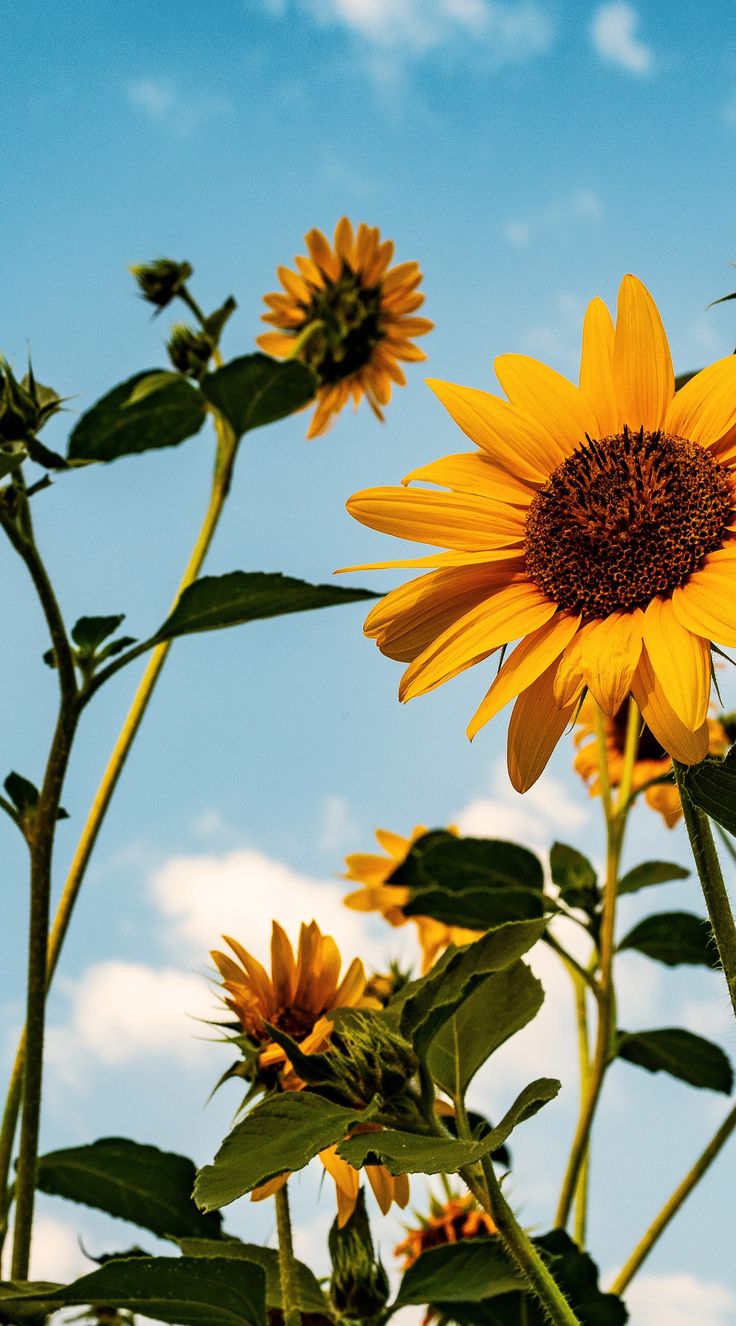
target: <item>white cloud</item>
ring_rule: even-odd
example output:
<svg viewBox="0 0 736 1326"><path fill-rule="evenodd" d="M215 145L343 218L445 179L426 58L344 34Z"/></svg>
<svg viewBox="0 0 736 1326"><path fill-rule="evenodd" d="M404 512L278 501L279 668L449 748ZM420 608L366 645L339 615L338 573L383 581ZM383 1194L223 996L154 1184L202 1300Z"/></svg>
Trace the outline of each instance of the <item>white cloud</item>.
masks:
<svg viewBox="0 0 736 1326"><path fill-rule="evenodd" d="M694 1326L732 1326L736 1318L736 1296L727 1286L714 1282L705 1281L683 1272L658 1275L644 1275L636 1278L626 1292L625 1299L630 1312L629 1326Z"/></svg>
<svg viewBox="0 0 736 1326"><path fill-rule="evenodd" d="M63 1283L71 1281L93 1269L81 1249L76 1231L69 1225L45 1213L34 1216L33 1233L30 1266L30 1279L34 1280Z"/></svg>
<svg viewBox="0 0 736 1326"><path fill-rule="evenodd" d="M567 231L572 223L600 220L603 213L603 206L599 194L587 187L578 187L568 194L543 206L534 216L510 218L503 226L502 232L508 243L517 248L526 248L538 237L556 231Z"/></svg>
<svg viewBox="0 0 736 1326"><path fill-rule="evenodd" d="M450 818L464 835L494 837L527 842L534 850L545 851L560 831L578 829L589 819L589 809L573 797L562 783L546 774L523 797L510 788L504 766L500 763L492 774L492 795L475 797Z"/></svg>
<svg viewBox="0 0 736 1326"><path fill-rule="evenodd" d="M616 2L603 5L594 13L590 28L590 38L601 59L638 76L644 76L651 72L653 61L651 48L637 37L640 19L637 11L628 3L616 0Z"/></svg>
<svg viewBox="0 0 736 1326"><path fill-rule="evenodd" d="M183 92L172 79L141 78L131 81L126 85L125 92L128 103L133 109L139 111L177 135L186 136L207 122L230 113L233 103L227 98L220 95Z"/></svg>

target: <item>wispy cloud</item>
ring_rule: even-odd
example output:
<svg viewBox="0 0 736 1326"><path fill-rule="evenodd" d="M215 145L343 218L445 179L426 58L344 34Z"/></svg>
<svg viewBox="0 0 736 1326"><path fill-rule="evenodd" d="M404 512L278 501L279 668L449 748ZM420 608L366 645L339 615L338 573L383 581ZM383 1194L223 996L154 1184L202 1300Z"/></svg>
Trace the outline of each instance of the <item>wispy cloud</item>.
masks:
<svg viewBox="0 0 736 1326"><path fill-rule="evenodd" d="M651 48L638 37L640 18L633 6L623 0L616 0L616 2L603 5L594 12L590 28L590 37L595 49L602 60L637 76L646 76L652 71L653 57Z"/></svg>
<svg viewBox="0 0 736 1326"><path fill-rule="evenodd" d="M626 1301L631 1313L632 1322L646 1322L648 1326L702 1326L729 1326L736 1318L736 1297L726 1285L697 1278L684 1272L658 1275L645 1275L636 1278L626 1292Z"/></svg>
<svg viewBox="0 0 736 1326"><path fill-rule="evenodd" d="M503 225L503 234L508 243L517 248L526 248L539 236L554 231L565 229L572 223L598 221L603 213L603 206L600 198L594 190L580 186L568 194L547 204L532 216L511 218Z"/></svg>
<svg viewBox="0 0 736 1326"><path fill-rule="evenodd" d="M130 107L178 136L186 136L210 121L229 114L232 109L232 101L220 95L182 91L173 79L141 78L129 82L125 88L126 99Z"/></svg>

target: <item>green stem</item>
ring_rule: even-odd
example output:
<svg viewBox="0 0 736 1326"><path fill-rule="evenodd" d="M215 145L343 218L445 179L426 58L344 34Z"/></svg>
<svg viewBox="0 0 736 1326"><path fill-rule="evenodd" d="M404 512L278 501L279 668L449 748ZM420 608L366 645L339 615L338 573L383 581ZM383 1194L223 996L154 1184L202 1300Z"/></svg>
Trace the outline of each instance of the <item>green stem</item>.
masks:
<svg viewBox="0 0 736 1326"><path fill-rule="evenodd" d="M691 801L684 783L685 766L673 760L673 764L685 822L695 863L734 1012L736 1015L736 926L707 815Z"/></svg>
<svg viewBox="0 0 736 1326"><path fill-rule="evenodd" d="M571 975L574 989L578 1038L578 1048L581 1102L585 1095L590 1071L590 1049L588 1035L588 1018L586 998L586 986L575 972L571 970ZM579 1248L585 1248L586 1237L590 1150L588 1146L580 1168L575 1194L574 1237Z"/></svg>
<svg viewBox="0 0 736 1326"><path fill-rule="evenodd" d="M275 1193L278 1242L278 1257L281 1297L281 1307L284 1326L301 1326L301 1314L298 1307L296 1262L294 1255L288 1194L288 1183L285 1182Z"/></svg>
<svg viewBox="0 0 736 1326"><path fill-rule="evenodd" d="M621 1295L640 1268L665 1230L714 1160L736 1127L736 1108L734 1106L700 1156L671 1195L642 1237L611 1286L610 1292Z"/></svg>

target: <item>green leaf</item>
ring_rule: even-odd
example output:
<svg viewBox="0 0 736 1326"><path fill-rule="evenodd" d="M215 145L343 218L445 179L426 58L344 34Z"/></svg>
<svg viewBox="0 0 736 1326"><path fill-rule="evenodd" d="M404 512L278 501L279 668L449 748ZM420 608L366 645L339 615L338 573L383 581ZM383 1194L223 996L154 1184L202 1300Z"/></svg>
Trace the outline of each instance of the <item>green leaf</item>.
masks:
<svg viewBox="0 0 736 1326"><path fill-rule="evenodd" d="M458 1089L463 1096L475 1074L497 1048L533 1019L543 1003L544 993L542 986L523 961L518 961L506 970L488 976L461 1005L457 1012L448 1020L431 1044L428 1061L434 1081L452 1097Z"/></svg>
<svg viewBox="0 0 736 1326"><path fill-rule="evenodd" d="M570 907L580 908L588 913L595 911L600 899L600 895L596 872L589 860L576 849L561 842L554 842L550 852L550 867L552 879L559 889L562 900Z"/></svg>
<svg viewBox="0 0 736 1326"><path fill-rule="evenodd" d="M107 637L114 633L124 620L124 613L111 616L89 617L81 617L75 624L71 632L72 638L78 649L86 654L93 654Z"/></svg>
<svg viewBox="0 0 736 1326"><path fill-rule="evenodd" d="M266 1326L265 1273L262 1267L247 1261L238 1262L225 1258L194 1258L137 1257L113 1260L70 1285L59 1287L49 1294L42 1286L37 1299L49 1312L64 1307L102 1303L110 1308L123 1309L178 1326ZM35 1300L35 1295L23 1294L18 1301L23 1309ZM0 1300L5 1311L14 1311L13 1300Z"/></svg>
<svg viewBox="0 0 736 1326"><path fill-rule="evenodd" d="M371 1107L364 1111L345 1108L308 1093L295 1092L269 1096L253 1109L225 1138L213 1162L198 1172L193 1196L200 1208L206 1211L218 1209L280 1174L301 1169L320 1151L342 1139L353 1124L370 1120L375 1110Z"/></svg>
<svg viewBox="0 0 736 1326"><path fill-rule="evenodd" d="M182 376L165 373L165 381L161 378L162 370L151 370L138 374L113 389L80 418L70 436L68 454L69 460L109 462L123 456L176 445L199 431L205 419L205 404L200 391Z"/></svg>
<svg viewBox="0 0 736 1326"><path fill-rule="evenodd" d="M509 922L490 931L476 942L459 949L449 950L443 961L424 977L412 985L401 1010L400 1029L419 1055L424 1054L440 1029L470 995L486 976L510 967L541 938L547 924L546 917L535 920Z"/></svg>
<svg viewBox="0 0 736 1326"><path fill-rule="evenodd" d="M229 1258L251 1262L263 1267L266 1277L266 1303L268 1308L281 1309L282 1302L277 1250L243 1242L234 1238L215 1240L195 1238L178 1239L183 1254L188 1257ZM315 1275L305 1263L296 1260L296 1287L297 1305L302 1312L325 1313L327 1303L326 1298Z"/></svg>
<svg viewBox="0 0 736 1326"><path fill-rule="evenodd" d="M489 1155L504 1143L518 1124L531 1117L558 1094L561 1085L557 1080L543 1078L533 1082L524 1089L499 1124L479 1140L465 1141L422 1135L391 1129L359 1134L341 1141L337 1153L356 1168L375 1162L374 1156L394 1175L409 1173L453 1173Z"/></svg>
<svg viewBox="0 0 736 1326"><path fill-rule="evenodd" d="M685 770L684 781L686 791L694 804L709 815L731 834L736 834L736 757L733 746L725 760L708 759Z"/></svg>
<svg viewBox="0 0 736 1326"><path fill-rule="evenodd" d="M243 624L254 620L376 598L372 591L327 585L316 585L277 573L249 572L233 572L225 575L201 577L184 591L171 614L153 638L157 642L196 632L223 628Z"/></svg>
<svg viewBox="0 0 736 1326"><path fill-rule="evenodd" d="M20 814L30 810L35 810L38 802L39 794L37 787L27 779L15 771L11 772L4 781L4 787L10 799Z"/></svg>
<svg viewBox="0 0 736 1326"><path fill-rule="evenodd" d="M636 866L623 877L618 886L617 891L618 895L636 892L646 887L681 879L687 878L691 872L680 864L656 861L651 861Z"/></svg>
<svg viewBox="0 0 736 1326"><path fill-rule="evenodd" d="M618 945L618 950L633 949L670 966L681 964L701 965L711 968L720 968L720 963L710 923L705 919L687 912L672 912L653 915L644 919L633 928Z"/></svg>
<svg viewBox="0 0 736 1326"><path fill-rule="evenodd" d="M541 916L544 909L542 898L544 879L541 861L527 849L503 840L461 838L445 833L433 833L418 840L406 860L390 878L389 883L408 885L412 891L411 901L404 908L407 915L437 915L437 907L447 910L448 902L437 895L463 894L462 907L467 908L472 894L471 906L482 913L482 924L488 928L510 920L528 919Z"/></svg>
<svg viewBox="0 0 736 1326"><path fill-rule="evenodd" d="M507 1293L518 1288L522 1281L520 1273L505 1251L500 1240L489 1237L478 1237L430 1249L421 1255L408 1269L404 1275L393 1307L397 1309L409 1305L433 1304L440 1301L446 1306L455 1302L478 1303L493 1295Z"/></svg>
<svg viewBox="0 0 736 1326"><path fill-rule="evenodd" d="M54 1293L64 1287L55 1283L38 1281L2 1281L0 1285L0 1322L5 1326L20 1326L27 1323L31 1326L43 1326L45 1319L57 1307L53 1303L49 1304L48 1295Z"/></svg>
<svg viewBox="0 0 736 1326"><path fill-rule="evenodd" d="M315 376L306 365L297 360L278 361L260 353L256 353L232 360L223 367L203 377L200 384L203 396L226 418L238 439L253 428L258 428L294 413L313 400L317 385Z"/></svg>
<svg viewBox="0 0 736 1326"><path fill-rule="evenodd" d="M730 1094L733 1084L733 1072L728 1058L719 1046L686 1030L674 1027L634 1033L619 1032L617 1056L653 1073L663 1071L693 1086Z"/></svg>
<svg viewBox="0 0 736 1326"><path fill-rule="evenodd" d="M201 1214L191 1197L196 1172L193 1162L185 1157L123 1138L101 1138L90 1145L52 1152L40 1158L37 1185L41 1191L90 1206L149 1230L158 1236L177 1239L185 1236L218 1237L221 1221L219 1214Z"/></svg>

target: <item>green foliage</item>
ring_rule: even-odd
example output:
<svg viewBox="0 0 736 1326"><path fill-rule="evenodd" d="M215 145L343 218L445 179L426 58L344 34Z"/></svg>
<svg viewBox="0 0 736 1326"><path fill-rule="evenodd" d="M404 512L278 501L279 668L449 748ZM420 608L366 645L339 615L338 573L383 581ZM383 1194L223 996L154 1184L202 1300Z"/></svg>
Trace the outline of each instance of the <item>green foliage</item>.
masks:
<svg viewBox="0 0 736 1326"><path fill-rule="evenodd" d="M618 1032L617 1056L652 1072L663 1071L693 1086L730 1094L733 1086L733 1071L728 1058L719 1046L686 1030L674 1027L634 1033Z"/></svg>
<svg viewBox="0 0 736 1326"><path fill-rule="evenodd" d="M250 1262L262 1267L266 1276L266 1306L278 1310L282 1308L282 1302L277 1250L227 1237L219 1240L195 1238L182 1238L177 1240L183 1254L190 1258L225 1258ZM309 1267L303 1262L295 1260L295 1281L297 1304L303 1313L326 1313L326 1299L317 1279Z"/></svg>
<svg viewBox="0 0 736 1326"><path fill-rule="evenodd" d="M618 895L637 892L643 888L689 877L691 872L686 868L676 863L653 861L643 863L630 870L620 881L617 890Z"/></svg>
<svg viewBox="0 0 736 1326"><path fill-rule="evenodd" d="M435 1136L420 1135L396 1129L359 1133L338 1144L338 1154L357 1168L373 1163L376 1156L393 1175L409 1173L454 1173L492 1153L506 1141L516 1126L531 1117L558 1094L561 1084L557 1080L543 1078L530 1083L520 1094L497 1126L479 1140L463 1141Z"/></svg>
<svg viewBox="0 0 736 1326"><path fill-rule="evenodd" d="M500 1239L487 1236L461 1240L456 1243L433 1248L421 1254L404 1274L393 1307L397 1309L410 1305L433 1304L442 1302L444 1315L451 1316L451 1304L477 1304L490 1297L511 1292L519 1288L523 1281L521 1274L504 1249Z"/></svg>
<svg viewBox="0 0 736 1326"><path fill-rule="evenodd" d="M618 946L619 951L633 949L670 966L681 964L701 965L711 968L718 968L720 964L711 926L708 921L691 913L681 912L653 914L640 922L621 940Z"/></svg>
<svg viewBox="0 0 736 1326"><path fill-rule="evenodd" d="M184 591L170 615L153 638L152 644L187 634L239 625L254 620L347 603L368 600L377 597L371 590L349 589L331 585L316 585L277 573L249 572L233 572L225 575L201 577Z"/></svg>
<svg viewBox="0 0 736 1326"><path fill-rule="evenodd" d="M581 853L574 848L563 843L555 842L550 850L550 867L552 879L559 890L562 901L569 907L583 909L588 915L596 911L600 901L600 893L596 873L590 861Z"/></svg>
<svg viewBox="0 0 736 1326"><path fill-rule="evenodd" d="M332 1270L330 1281L330 1297L341 1322L347 1320L361 1326L372 1326L380 1321L389 1296L389 1280L381 1261L376 1256L365 1204L364 1189L360 1188L354 1211L341 1229L337 1218L330 1229L328 1241Z"/></svg>
<svg viewBox="0 0 736 1326"><path fill-rule="evenodd" d="M544 879L542 865L536 856L525 848L502 840L459 838L447 833L431 833L415 842L406 860L390 878L389 883L410 886L412 900L402 908L407 915L429 916L449 924L478 929L489 929L509 921L540 917L544 911L543 889Z"/></svg>
<svg viewBox="0 0 736 1326"><path fill-rule="evenodd" d="M129 1310L175 1326L266 1326L265 1272L262 1267L246 1261L238 1262L223 1257L211 1258L134 1257L113 1260L70 1285L56 1288L50 1293L40 1286L37 1300L39 1311L50 1312L65 1307L101 1303L110 1308ZM29 1307L36 1295L24 1294L17 1300L0 1298L3 1310L9 1313Z"/></svg>
<svg viewBox="0 0 736 1326"><path fill-rule="evenodd" d="M79 419L70 436L68 454L69 461L108 462L124 456L177 445L200 430L205 418L205 403L198 389L179 375L156 369L137 374L107 393Z"/></svg>
<svg viewBox="0 0 736 1326"><path fill-rule="evenodd" d="M291 1092L269 1096L254 1108L226 1137L212 1164L198 1171L194 1192L195 1202L204 1211L216 1210L278 1175L303 1168L317 1153L341 1140L353 1125L370 1120L374 1112L373 1108L361 1111L340 1106L307 1092Z"/></svg>
<svg viewBox="0 0 736 1326"><path fill-rule="evenodd" d="M32 782L16 772L12 770L5 780L3 786L17 812L17 822L23 827L28 828L32 822L37 808L39 796L39 790ZM61 807L57 810L56 819L60 820L68 818L68 813Z"/></svg>
<svg viewBox="0 0 736 1326"><path fill-rule="evenodd" d="M541 984L523 961L519 960L503 971L492 974L480 983L433 1039L429 1050L428 1063L435 1082L452 1097L458 1089L463 1095L478 1070L496 1049L531 1020L539 1010L544 1000L544 992Z"/></svg>
<svg viewBox="0 0 736 1326"><path fill-rule="evenodd" d="M736 834L736 747L732 747L725 759L707 759L700 764L692 766L684 771L684 780L685 790L694 804L714 819L731 834Z"/></svg>
<svg viewBox="0 0 736 1326"><path fill-rule="evenodd" d="M408 987L402 1006L400 1028L418 1054L423 1055L439 1031L488 975L511 967L543 934L547 923L545 918L534 920L509 922L490 931L476 942L460 949L449 950L442 961L425 976Z"/></svg>
<svg viewBox="0 0 736 1326"><path fill-rule="evenodd" d="M398 1034L383 1013L365 1009L337 1010L331 1017L333 1026L328 1053L305 1054L295 1040L267 1022L266 1027L272 1039L283 1048L296 1073L323 1095L338 1103L363 1108L377 1095L386 1103L402 1095L419 1068L418 1061L408 1041Z"/></svg>
<svg viewBox="0 0 736 1326"><path fill-rule="evenodd" d="M309 403L316 391L316 378L310 369L298 360L278 361L260 353L254 353L231 361L223 367L205 375L200 382L202 394L228 422L237 438L254 429L284 418Z"/></svg>

